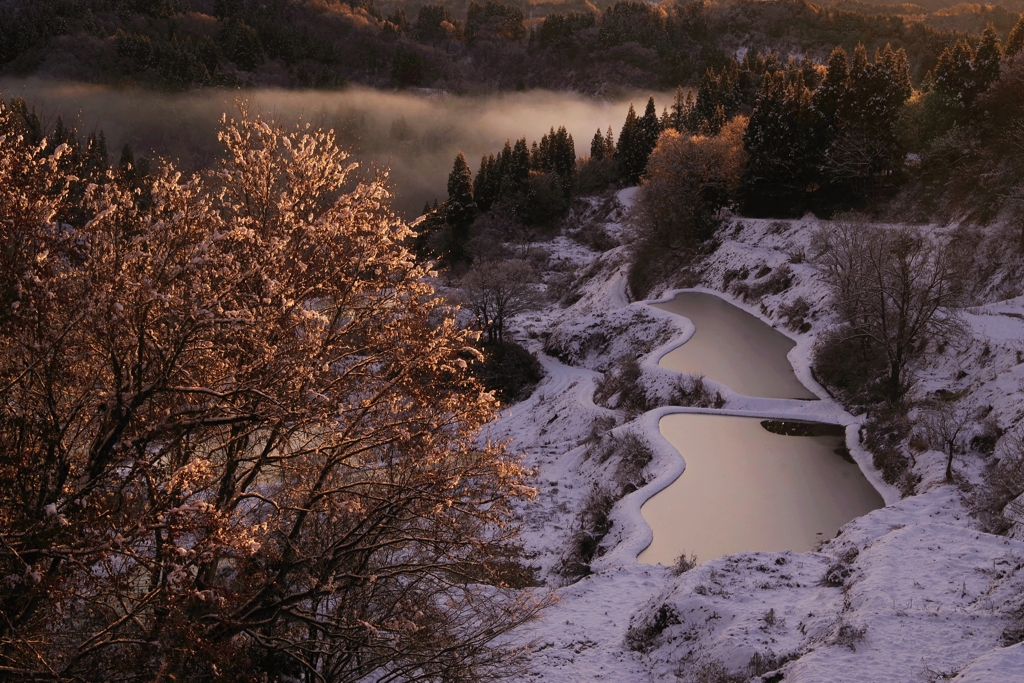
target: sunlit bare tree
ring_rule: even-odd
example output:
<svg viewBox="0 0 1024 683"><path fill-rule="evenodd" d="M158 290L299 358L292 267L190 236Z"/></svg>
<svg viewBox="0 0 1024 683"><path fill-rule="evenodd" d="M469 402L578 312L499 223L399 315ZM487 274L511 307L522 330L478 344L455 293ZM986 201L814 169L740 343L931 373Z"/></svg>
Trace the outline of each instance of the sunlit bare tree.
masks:
<svg viewBox="0 0 1024 683"><path fill-rule="evenodd" d="M470 341L400 244L410 231L390 213L383 180L357 184L331 133L305 129L288 132L256 116L222 124L225 161L215 173L186 175L163 163L152 180L152 203L113 181L87 188L80 225L65 223L68 180L58 171L61 148L47 158L12 134L7 111L0 110L0 658L3 680L362 680L463 680L507 674L513 652L494 645L496 638L533 615L543 601L505 586L516 535L509 504L532 495L522 466L499 445L480 443L475 434L497 409L458 357Z"/></svg>

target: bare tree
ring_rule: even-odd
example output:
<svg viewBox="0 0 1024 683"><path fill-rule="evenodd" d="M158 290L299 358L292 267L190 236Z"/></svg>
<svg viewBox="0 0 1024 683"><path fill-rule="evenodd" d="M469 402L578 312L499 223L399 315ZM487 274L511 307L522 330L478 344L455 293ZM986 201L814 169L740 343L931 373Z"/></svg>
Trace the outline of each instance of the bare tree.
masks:
<svg viewBox="0 0 1024 683"><path fill-rule="evenodd" d="M535 306L539 300L535 284L537 277L533 268L525 261L501 261L485 260L476 262L461 282L470 309L476 314L481 329L486 333L488 343L503 343L505 326L508 319Z"/></svg>
<svg viewBox="0 0 1024 683"><path fill-rule="evenodd" d="M963 335L964 327L957 310L966 300L966 256L963 245L956 242L941 242L909 227L883 227L850 220L824 225L815 236L816 263L831 291L833 304L842 325L842 339L860 339L884 357L887 373L884 379L885 394L891 403L899 402L910 386L912 365L923 356L930 343L950 343Z"/></svg>
<svg viewBox="0 0 1024 683"><path fill-rule="evenodd" d="M974 410L970 405L958 405L951 402L939 402L925 408L922 419L927 435L933 446L942 450L947 456L945 478L947 482L952 482L953 474L952 467L954 456L963 452L963 439L967 428L971 423Z"/></svg>
<svg viewBox="0 0 1024 683"><path fill-rule="evenodd" d="M112 177L79 200L83 224L65 224L68 179L59 172L60 148L50 157L26 145L12 132L8 112L0 108L0 219L4 276L0 316L0 578L0 671L4 680L104 681L165 680L462 680L506 674L512 651L494 645L495 638L534 614L544 601L508 588L502 570L516 554L511 502L533 495L516 457L475 437L497 409L458 357L471 340L401 245L410 230L389 212L385 183L354 184L347 159L328 132L285 131L259 118L223 123L225 160L217 173L184 175L164 163L152 181L152 202L141 203Z"/></svg>

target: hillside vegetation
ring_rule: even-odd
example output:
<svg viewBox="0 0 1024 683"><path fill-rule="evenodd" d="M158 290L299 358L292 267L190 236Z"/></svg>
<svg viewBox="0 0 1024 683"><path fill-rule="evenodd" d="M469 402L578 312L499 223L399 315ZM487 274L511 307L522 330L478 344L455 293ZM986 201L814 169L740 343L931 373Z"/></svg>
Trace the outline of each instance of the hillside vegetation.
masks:
<svg viewBox="0 0 1024 683"><path fill-rule="evenodd" d="M205 86L271 85L289 87L337 88L353 82L379 87L429 87L464 92L534 88L569 89L597 94L628 87L669 87L696 82L708 67L720 68L748 49L788 54L808 52L820 62L837 44L851 50L861 42L871 51L889 43L906 51L915 83L935 65L943 49L977 34L990 22L1003 34L1017 21L1016 12L997 5L966 5L936 10L914 5L893 6L852 2L818 6L802 0L693 0L655 4L625 0L596 7L584 1L545 5L495 1L447 4L392 3L369 0L116 0L3 0L0 4L0 66L4 73L107 83L139 84L171 90Z"/></svg>

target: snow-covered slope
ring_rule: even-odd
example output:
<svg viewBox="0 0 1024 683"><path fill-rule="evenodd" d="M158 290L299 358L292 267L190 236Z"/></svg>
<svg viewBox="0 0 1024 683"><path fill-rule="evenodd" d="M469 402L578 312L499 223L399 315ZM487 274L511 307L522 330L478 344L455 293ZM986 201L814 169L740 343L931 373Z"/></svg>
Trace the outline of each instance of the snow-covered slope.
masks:
<svg viewBox="0 0 1024 683"><path fill-rule="evenodd" d="M726 401L721 413L825 420L847 425L848 443L861 468L889 506L853 521L815 553L745 553L710 561L677 576L672 569L638 564L635 558L652 537L639 511L643 502L672 482L683 470L682 458L658 433L658 419L668 411L689 410L665 405L634 416L593 403L595 384L623 358L638 358L647 393L664 405L677 378L657 361L694 332L689 321L626 297L626 246L598 254L563 235L543 246L553 267L547 278L562 300L516 320L518 337L540 357L548 375L529 400L510 407L488 434L509 440L537 468L540 496L523 510L526 547L543 580L556 589L561 601L514 637L531 642L530 677L562 681L942 681L1024 681L1024 647L1002 647L1002 635L1024 603L1024 542L983 532L964 506L962 490L944 483L945 455L934 450L915 454L916 472L922 476L917 495L901 500L898 490L884 483L857 438L862 418L848 413L812 379L809 360L815 337L828 323L825 291L813 267L805 262L815 221L733 221L720 248L705 260L701 290L717 293L782 330L782 307L801 298L809 304L802 333L787 332L798 343L789 356L801 381L823 399L816 402L745 397L716 384ZM977 406L988 405L1003 430L1015 426L1024 411L1024 299L979 304L966 314L975 343L948 351L924 370L920 396L940 389L965 392ZM589 576L570 585L557 573L579 509L591 488L614 479L617 457L599 463L588 446L608 431L641 435L654 451L642 487L620 498L611 512L613 523ZM793 286L747 303L721 291L729 273L764 271L790 268ZM966 456L956 465L966 486L979 482L985 462L981 456ZM609 214L586 217L622 242L621 207ZM632 196L624 190L619 202L626 205Z"/></svg>

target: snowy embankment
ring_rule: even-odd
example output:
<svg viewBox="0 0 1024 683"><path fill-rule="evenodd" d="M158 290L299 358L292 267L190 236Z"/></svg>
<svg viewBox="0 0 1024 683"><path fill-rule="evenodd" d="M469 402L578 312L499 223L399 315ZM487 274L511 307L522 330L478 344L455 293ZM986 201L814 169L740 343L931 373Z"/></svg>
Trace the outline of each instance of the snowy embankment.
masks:
<svg viewBox="0 0 1024 683"><path fill-rule="evenodd" d="M824 289L805 257L815 225L812 221L743 221L732 223L720 248L704 264L700 291L714 292L780 329L798 300L807 304L801 333L784 330L797 344L789 356L799 379L822 399L815 402L747 397L709 382L727 400L720 413L824 421L846 425L848 446L866 476L882 495L888 506L849 523L817 552L743 553L707 562L678 576L669 568L637 564L635 557L652 539L640 506L683 472L683 458L659 435L658 420L670 411L699 410L665 405L635 416L594 404L594 390L604 373L613 372L623 358L639 359L645 391L665 404L678 375L658 366L658 360L694 333L688 320L626 298L626 247L598 254L564 235L537 247L547 251L545 280L562 301L516 320L517 336L541 357L547 376L529 400L513 406L490 428L489 436L507 439L538 469L538 500L524 508L525 546L541 578L554 587L564 582L557 571L571 535L575 517L591 488L613 480L618 458L593 459L590 446L604 433L633 432L647 441L655 455L644 472L647 484L621 498L610 513L613 524L588 577L557 590L562 601L517 637L534 640L529 676L564 681L614 680L759 681L1024 681L1024 643L1003 648L1003 634L1021 608L1024 585L1024 542L982 532L967 510L961 490L943 482L945 455L934 450L915 454L918 494L905 499L883 480L858 440L862 417L848 414L811 376L810 357L816 335L828 324ZM966 317L975 340L969 348L951 349L925 370L920 395L939 390L969 393L977 405L989 405L1001 428L1015 427L1024 411L1022 345L1024 338L1024 297L971 309ZM790 271L792 285L748 303L720 290L738 274L756 287L756 274L768 279L768 271ZM620 207L584 219L624 243ZM979 482L984 461L968 455L956 465L965 482ZM630 190L618 195L627 204Z"/></svg>

